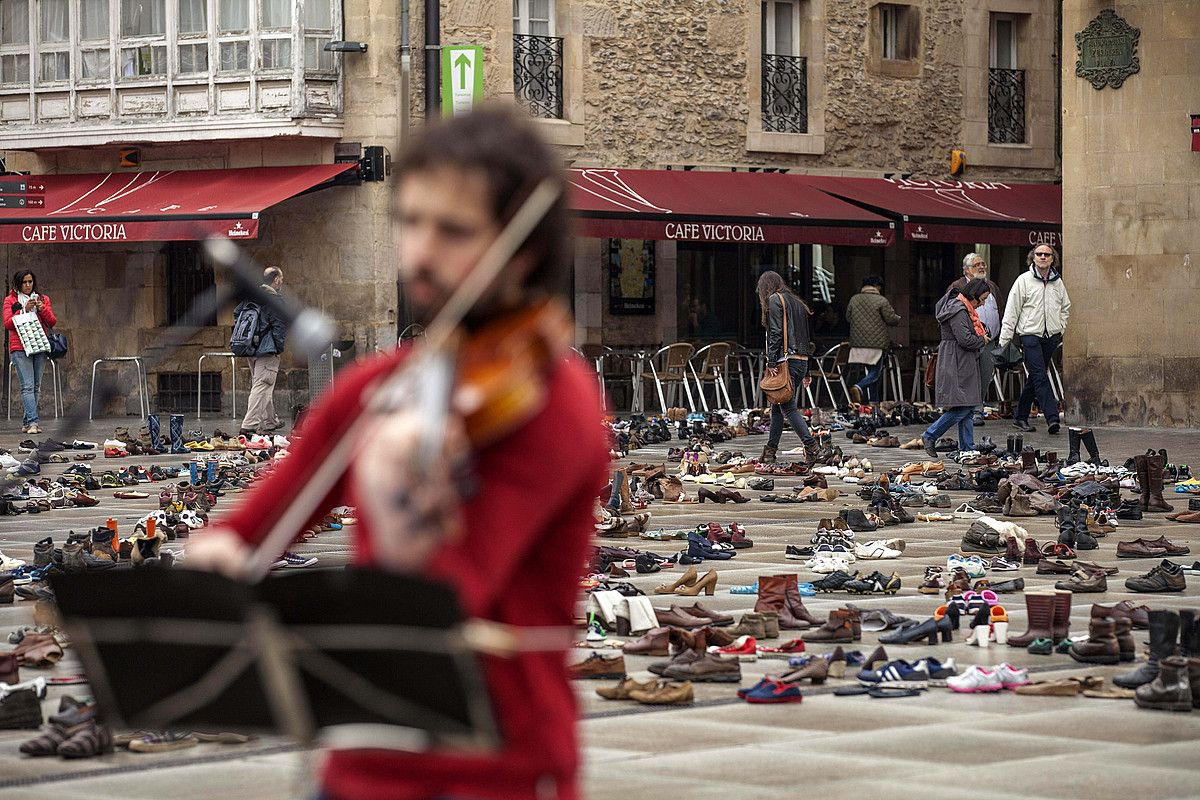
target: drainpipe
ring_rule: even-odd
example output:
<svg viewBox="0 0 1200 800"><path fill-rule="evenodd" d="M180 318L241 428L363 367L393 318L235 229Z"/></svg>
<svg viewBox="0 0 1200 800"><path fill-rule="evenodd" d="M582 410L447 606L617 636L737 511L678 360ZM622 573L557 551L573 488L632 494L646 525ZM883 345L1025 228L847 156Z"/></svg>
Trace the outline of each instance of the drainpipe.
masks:
<svg viewBox="0 0 1200 800"><path fill-rule="evenodd" d="M410 6L409 0L401 0L401 16L400 21L401 33L400 54L400 84L397 141L395 151L398 155L406 143L410 122L410 110L411 50L409 30L410 22L409 16Z"/></svg>
<svg viewBox="0 0 1200 800"><path fill-rule="evenodd" d="M440 104L440 0L425 0L425 110L427 122L433 121L439 114Z"/></svg>

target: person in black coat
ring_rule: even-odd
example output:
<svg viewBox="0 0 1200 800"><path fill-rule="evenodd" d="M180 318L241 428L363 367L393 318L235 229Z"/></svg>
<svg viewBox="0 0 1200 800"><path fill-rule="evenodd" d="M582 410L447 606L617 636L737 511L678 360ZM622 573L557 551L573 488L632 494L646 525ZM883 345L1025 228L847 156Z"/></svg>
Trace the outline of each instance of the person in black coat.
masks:
<svg viewBox="0 0 1200 800"><path fill-rule="evenodd" d="M961 292L952 288L935 306L935 315L940 324L941 334L937 358L934 400L943 410L942 416L928 427L922 436L926 452L934 459L939 457L934 447L937 439L957 423L959 451L974 450L973 427L973 409L980 404L982 395L978 352L987 342L987 330L976 311L989 297L989 283L980 277L968 281Z"/></svg>

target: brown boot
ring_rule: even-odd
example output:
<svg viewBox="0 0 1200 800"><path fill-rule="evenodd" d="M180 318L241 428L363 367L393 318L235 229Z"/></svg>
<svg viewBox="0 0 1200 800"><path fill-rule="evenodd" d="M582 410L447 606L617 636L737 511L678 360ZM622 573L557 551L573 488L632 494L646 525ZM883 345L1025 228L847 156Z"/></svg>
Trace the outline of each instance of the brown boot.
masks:
<svg viewBox="0 0 1200 800"><path fill-rule="evenodd" d="M1115 634L1118 644L1120 662L1131 662L1135 660L1136 654L1136 641L1132 634L1132 621L1128 618L1115 618Z"/></svg>
<svg viewBox="0 0 1200 800"><path fill-rule="evenodd" d="M713 647L725 647L733 644L735 640L729 633L727 629L714 627L709 627L703 629L706 640L706 646Z"/></svg>
<svg viewBox="0 0 1200 800"><path fill-rule="evenodd" d="M1037 472L1036 454L1031 450L1025 450L1020 454L1022 465L1022 472L1033 474Z"/></svg>
<svg viewBox="0 0 1200 800"><path fill-rule="evenodd" d="M1054 621L1055 604L1056 596L1053 592L1026 592L1025 597L1028 619L1027 624L1028 630L1023 634L1016 636L1008 636L1007 641L1008 646L1025 647L1037 638L1051 638Z"/></svg>
<svg viewBox="0 0 1200 800"><path fill-rule="evenodd" d="M806 608L798 589L798 576L793 573L784 576L785 580L785 593L788 607L793 618L799 621L807 623L806 627L812 627L821 624L822 620L812 615L810 611Z"/></svg>
<svg viewBox="0 0 1200 800"><path fill-rule="evenodd" d="M1143 511L1158 512L1170 512L1174 507L1164 501L1163 494L1163 475L1165 464L1165 459L1161 454L1145 456L1146 484L1142 491L1142 501Z"/></svg>
<svg viewBox="0 0 1200 800"><path fill-rule="evenodd" d="M1106 619L1090 618L1088 638L1086 640L1072 643L1069 650L1069 655L1075 660L1082 663L1109 664L1116 664L1120 659L1120 648L1115 632L1115 621L1110 618Z"/></svg>
<svg viewBox="0 0 1200 800"><path fill-rule="evenodd" d="M775 447L764 446L760 459L760 462L766 464L774 463L777 459L777 455L778 449Z"/></svg>
<svg viewBox="0 0 1200 800"><path fill-rule="evenodd" d="M1137 687L1134 700L1138 707L1158 710L1177 711L1191 711L1193 706L1193 696L1189 678L1189 662L1180 656L1172 656L1161 660L1159 674L1150 683Z"/></svg>
<svg viewBox="0 0 1200 800"><path fill-rule="evenodd" d="M630 488L630 475L628 470L620 470L623 474L623 478L620 482L620 505L621 513L631 513L636 510L632 500Z"/></svg>
<svg viewBox="0 0 1200 800"><path fill-rule="evenodd" d="M806 632L802 638L806 642L852 643L854 641L852 621L851 622L852 612L847 609L837 609L830 612L829 619L819 628Z"/></svg>
<svg viewBox="0 0 1200 800"><path fill-rule="evenodd" d="M761 612L765 633L765 638L769 639L778 638L780 634L780 627L778 615L774 612L768 611Z"/></svg>
<svg viewBox="0 0 1200 800"><path fill-rule="evenodd" d="M1069 636L1072 593L1069 591L1055 590L1054 615L1051 627L1052 639L1056 644Z"/></svg>
<svg viewBox="0 0 1200 800"><path fill-rule="evenodd" d="M758 580L758 598L755 605L755 612L774 612L777 616L780 629L789 630L804 630L812 626L807 621L797 618L792 614L787 595L787 575L774 575L772 576L760 576ZM794 574L791 579L796 580Z"/></svg>
<svg viewBox="0 0 1200 800"><path fill-rule="evenodd" d="M759 639L767 638L764 622L762 615L757 613L745 613L742 617L738 625L728 629L727 633L734 638L746 635Z"/></svg>

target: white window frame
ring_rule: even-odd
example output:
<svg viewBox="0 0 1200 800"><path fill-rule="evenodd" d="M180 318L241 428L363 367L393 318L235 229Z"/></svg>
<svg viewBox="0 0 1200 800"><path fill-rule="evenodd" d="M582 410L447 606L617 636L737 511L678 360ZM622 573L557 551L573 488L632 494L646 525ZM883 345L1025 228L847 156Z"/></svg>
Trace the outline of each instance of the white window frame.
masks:
<svg viewBox="0 0 1200 800"><path fill-rule="evenodd" d="M801 33L800 16L804 5L796 0L762 0L761 6L762 12L762 54L767 55L776 55L797 57L801 55L802 44L800 40ZM792 52L784 53L778 51L778 39L776 27L776 6L786 5L792 8Z"/></svg>
<svg viewBox="0 0 1200 800"><path fill-rule="evenodd" d="M548 22L548 32L544 34L530 34L530 27L531 20L530 13L530 0L513 0L514 9L513 26L513 32L517 35L544 35L552 37L556 36L556 27L555 23L556 9L555 0L548 0L548 20L536 20Z"/></svg>
<svg viewBox="0 0 1200 800"><path fill-rule="evenodd" d="M1009 54L1009 65L1005 69L1019 69L1017 58L1017 21L1015 15L1009 14L992 13L990 17L989 32L989 68L999 68L999 51L998 22L1007 22L1010 27Z"/></svg>

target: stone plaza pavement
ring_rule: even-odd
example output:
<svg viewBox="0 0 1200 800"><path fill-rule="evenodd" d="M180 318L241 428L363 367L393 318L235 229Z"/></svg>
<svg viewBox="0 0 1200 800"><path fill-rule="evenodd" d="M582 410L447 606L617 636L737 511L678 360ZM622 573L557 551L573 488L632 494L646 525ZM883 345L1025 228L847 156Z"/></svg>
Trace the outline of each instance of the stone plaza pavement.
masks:
<svg viewBox="0 0 1200 800"><path fill-rule="evenodd" d="M806 690L803 704L755 707L736 700L732 684L697 685L694 706L665 708L601 700L592 690L609 682L580 681L576 684L581 705L585 796L594 800L660 797L783 799L819 793L826 798L900 797L943 798L1129 798L1147 799L1200 797L1200 715L1143 711L1128 700L954 694L939 687L905 700L831 696L834 688L854 681L850 678ZM27 731L0 732L0 798L161 798L165 797L288 798L309 796L314 758L279 738L267 737L246 746L206 745L156 756L124 752L78 762L27 759L16 751ZM721 611L736 613L752 608L755 597L729 594L730 585L753 583L760 574L799 572L801 582L816 577L783 556L785 544L805 544L820 517L834 516L842 506L863 507L850 485L829 481L846 495L831 503L653 506L651 528L690 528L701 522L742 522L756 546L714 566L721 573L716 596L695 598ZM967 521L909 524L884 530L878 538L901 537L909 543L901 559L855 566L901 573L905 586L897 596L818 595L805 602L818 617L847 601L924 619L941 600L915 592L927 564L944 564L967 525ZM1188 562L1200 556L1200 528L1149 515L1140 523L1127 522L1088 556L1121 567L1104 595L1082 595L1073 602L1072 634L1085 634L1090 603L1135 599L1157 608L1200 607L1200 579L1191 578L1183 595L1134 595L1124 590L1123 579L1149 570L1155 560L1114 559L1117 539L1164 534L1193 547ZM155 505L155 500L119 501L103 489L98 507L0 519L0 550L29 560L33 541L50 534L60 544L69 529L90 528L112 514L125 526ZM1033 656L1016 647L975 648L961 644L965 629L949 644L888 647L890 658L953 657L959 665L1009 662L1030 667L1035 679L1087 674L1110 676L1129 667L1080 666L1065 655ZM1116 463L1149 447L1166 447L1172 462L1200 465L1200 431L1102 429L1096 434L1103 456ZM345 532L324 534L296 550L320 557L322 566L345 564L349 548ZM878 468L900 465L916 453L854 445L837 432L834 440L848 454L867 455ZM31 603L0 607L0 634L32 620ZM785 670L782 660L743 663L743 686L752 685L764 672ZM1052 516L1019 520L1040 543L1055 537ZM1001 595L1016 634L1025 630L1024 603L1019 595ZM1029 590L1050 586L1055 580L1028 567L996 578L1024 577ZM1041 432L1026 437L1027 444L1066 452L1065 431L1056 438ZM756 455L766 438L759 434L717 446ZM667 443L632 452L629 461L662 463ZM179 463L167 456L92 462L97 469L135 463ZM85 687L52 687L44 708L51 714L62 694L81 694ZM677 572L630 578L648 593ZM98 440L116 424L136 424L136 420L92 424L83 437ZM645 680L650 658L626 657L630 674ZM993 421L975 432L1002 440L1012 428ZM612 542L667 553L669 544L625 539ZM0 428L0 447L13 447L21 437L12 426ZM70 651L53 673L71 674L79 668ZM875 633L855 645L865 652L875 647ZM920 431L911 427L894 431L904 441ZM653 597L657 606L692 598ZM1186 496L1169 494L1168 501L1186 505ZM794 484L796 479L777 479L777 490ZM47 465L45 472L52 476L65 465ZM831 645L813 645L809 652L827 652ZM955 504L974 495L953 492ZM782 447L797 443L789 432Z"/></svg>

